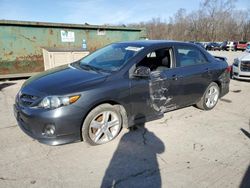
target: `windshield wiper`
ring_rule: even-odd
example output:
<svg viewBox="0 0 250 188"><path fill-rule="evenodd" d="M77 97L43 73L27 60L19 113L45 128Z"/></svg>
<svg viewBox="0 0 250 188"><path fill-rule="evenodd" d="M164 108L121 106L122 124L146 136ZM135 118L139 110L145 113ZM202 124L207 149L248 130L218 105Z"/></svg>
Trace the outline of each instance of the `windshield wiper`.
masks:
<svg viewBox="0 0 250 188"><path fill-rule="evenodd" d="M93 66L86 64L80 64L80 67L86 70L92 70L96 72L97 72L101 71L97 68Z"/></svg>
<svg viewBox="0 0 250 188"><path fill-rule="evenodd" d="M99 73L102 72L109 72L110 74L111 71L100 68L93 66L92 66L88 64L80 64L80 67L86 70L92 70Z"/></svg>

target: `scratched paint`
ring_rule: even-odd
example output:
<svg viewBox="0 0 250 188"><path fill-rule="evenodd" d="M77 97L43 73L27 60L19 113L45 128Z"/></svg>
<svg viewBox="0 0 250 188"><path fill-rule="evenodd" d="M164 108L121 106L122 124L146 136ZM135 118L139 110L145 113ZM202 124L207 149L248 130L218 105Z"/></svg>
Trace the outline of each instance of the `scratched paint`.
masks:
<svg viewBox="0 0 250 188"><path fill-rule="evenodd" d="M170 97L168 92L169 90L169 82L167 82L165 77L162 73L164 72L160 71L152 71L150 75L149 87L150 89L150 96L151 104L154 110L155 110L159 113L163 113L174 109L177 107L173 104L169 104L173 98L171 95Z"/></svg>
<svg viewBox="0 0 250 188"><path fill-rule="evenodd" d="M72 49L81 49L82 45L82 40L85 39L87 44L88 49L87 50L91 52L110 43L121 41L138 40L145 37L145 30L141 29L125 28L119 27L97 26L70 24L43 23L35 22L23 22L0 20L0 74L2 75L6 74L23 73L39 72L44 70L44 66L42 52L42 48L65 49L69 50ZM74 32L75 38L75 42L61 42L61 30L70 31ZM101 28L105 31L105 35L98 35L97 30Z"/></svg>

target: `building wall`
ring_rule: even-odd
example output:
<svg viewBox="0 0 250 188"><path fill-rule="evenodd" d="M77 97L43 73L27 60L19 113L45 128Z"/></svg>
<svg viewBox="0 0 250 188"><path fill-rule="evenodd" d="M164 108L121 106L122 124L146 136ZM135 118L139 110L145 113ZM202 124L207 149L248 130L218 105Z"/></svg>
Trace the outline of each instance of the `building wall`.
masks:
<svg viewBox="0 0 250 188"><path fill-rule="evenodd" d="M60 24L51 25L22 24L10 24L12 23L4 24L0 23L0 75L9 74L24 73L39 72L44 70L42 48L65 49L65 50L72 49L81 49L82 47L83 39L86 40L87 50L91 52L103 46L113 42L122 41L137 40L143 38L144 34L143 30L137 29L131 29L127 28L123 30L118 28L111 28L105 27L105 28L89 26L75 25L58 25ZM66 31L74 32L74 42L62 42L61 34L61 30ZM99 35L100 33L106 35ZM101 28L100 32L97 31Z"/></svg>

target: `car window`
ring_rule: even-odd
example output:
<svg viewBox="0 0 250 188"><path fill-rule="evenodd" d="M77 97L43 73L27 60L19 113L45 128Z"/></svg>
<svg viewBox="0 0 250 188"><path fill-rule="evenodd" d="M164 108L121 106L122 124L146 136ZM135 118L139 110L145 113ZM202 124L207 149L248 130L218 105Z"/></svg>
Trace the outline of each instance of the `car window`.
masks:
<svg viewBox="0 0 250 188"><path fill-rule="evenodd" d="M181 47L177 47L177 58L176 67L183 67L192 65L196 65L200 64L207 63L207 61L205 57L200 50L194 47L190 46L179 46Z"/></svg>
<svg viewBox="0 0 250 188"><path fill-rule="evenodd" d="M85 68L99 69L100 70L107 71L111 72L120 70L123 65L129 60L142 50L145 47L141 46L133 45L118 43L119 44L112 44L98 50L80 60L80 67Z"/></svg>
<svg viewBox="0 0 250 188"><path fill-rule="evenodd" d="M159 49L152 51L145 56L137 65L138 66L144 66L150 68L151 71L163 71L168 69L172 67L172 48L162 48L160 49Z"/></svg>
<svg viewBox="0 0 250 188"><path fill-rule="evenodd" d="M123 60L126 53L126 51L122 51L122 49L120 48L114 48L113 51L113 53L109 53L108 51L102 54L96 58L96 62L100 63L99 62L115 61L121 61Z"/></svg>
<svg viewBox="0 0 250 188"><path fill-rule="evenodd" d="M247 44L247 42L245 41L239 41L239 44Z"/></svg>
<svg viewBox="0 0 250 188"><path fill-rule="evenodd" d="M147 54L147 58L156 58L156 53L155 52L151 52Z"/></svg>

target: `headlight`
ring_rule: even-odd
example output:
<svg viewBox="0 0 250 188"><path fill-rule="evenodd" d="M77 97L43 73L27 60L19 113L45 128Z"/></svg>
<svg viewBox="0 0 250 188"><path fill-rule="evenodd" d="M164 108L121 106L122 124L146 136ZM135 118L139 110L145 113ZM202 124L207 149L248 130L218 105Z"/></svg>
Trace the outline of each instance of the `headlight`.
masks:
<svg viewBox="0 0 250 188"><path fill-rule="evenodd" d="M77 101L80 97L80 95L77 95L73 96L63 96L65 97L57 96L50 96L43 98L43 99L39 104L38 106L42 108L49 109L57 108L61 106L65 106L73 103Z"/></svg>
<svg viewBox="0 0 250 188"><path fill-rule="evenodd" d="M235 59L234 60L233 66L234 64L234 66L238 67L239 63L239 59L237 58Z"/></svg>

